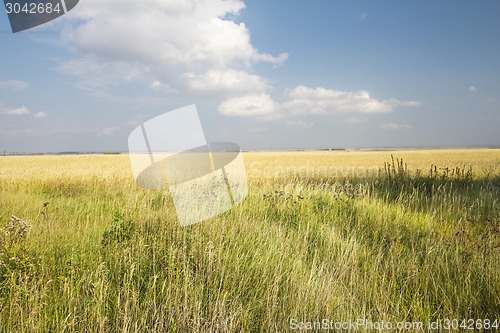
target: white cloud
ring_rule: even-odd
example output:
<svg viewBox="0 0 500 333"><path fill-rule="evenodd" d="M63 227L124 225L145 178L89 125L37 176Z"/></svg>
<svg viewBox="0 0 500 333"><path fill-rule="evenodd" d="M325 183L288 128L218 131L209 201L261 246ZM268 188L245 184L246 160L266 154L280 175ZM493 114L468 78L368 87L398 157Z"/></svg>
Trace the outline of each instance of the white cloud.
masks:
<svg viewBox="0 0 500 333"><path fill-rule="evenodd" d="M218 109L220 114L228 116L256 117L265 120L274 120L282 117L278 109L279 105L267 94L260 94L258 95L246 95L248 96L229 98L221 103Z"/></svg>
<svg viewBox="0 0 500 333"><path fill-rule="evenodd" d="M186 73L182 76L186 79L187 85L191 90L203 92L225 91L228 92L246 92L250 91L255 92L260 92L265 91L271 88L262 77L251 74L245 71L230 69L221 70L211 69L201 76L194 73Z"/></svg>
<svg viewBox="0 0 500 333"><path fill-rule="evenodd" d="M477 91L477 87L473 85L469 86L468 90L471 92L476 92Z"/></svg>
<svg viewBox="0 0 500 333"><path fill-rule="evenodd" d="M300 85L289 91L287 95L289 100L282 105L287 111L293 115L328 115L346 113L359 113L363 114L384 113L388 113L393 111L395 107L400 106L414 107L421 104L415 101L405 102L394 99L384 100L378 100L371 97L369 93L364 91L358 92L344 92L320 87L312 88Z"/></svg>
<svg viewBox="0 0 500 333"><path fill-rule="evenodd" d="M130 0L86 0L85 5L68 15L75 24L65 31L63 40L83 51L108 57L112 59L132 60L147 63L156 62L177 65L209 64L224 67L229 65L262 61L274 63L283 62L283 57L274 57L257 51L250 43L250 34L244 23L237 23L227 17L237 16L245 6L243 2L238 0L210 0L188 1L171 0L167 1L163 0L136 1Z"/></svg>
<svg viewBox="0 0 500 333"><path fill-rule="evenodd" d="M61 63L56 69L79 79L79 86L95 96L110 98L105 87L126 82L142 83L157 92L175 92L191 98L197 95L210 95L222 101L217 108L220 114L230 116L255 117L262 120L290 119L294 117L317 115L389 113L398 107L415 107L421 103L399 101L395 99L381 100L371 97L368 92L344 92L321 87L313 88L300 85L287 92L282 104L271 98L272 85L269 80L252 72L252 66L256 63L266 63L276 66L283 64L288 56L285 52L275 56L258 50L251 44L250 33L245 24L235 19L246 6L242 0L87 0L80 6L63 17L67 24L61 36L61 41L82 56ZM360 18L367 18L364 13Z"/></svg>
<svg viewBox="0 0 500 333"><path fill-rule="evenodd" d="M168 87L174 90L182 88L196 93L217 92L223 93L243 90L247 93L261 92L268 87L264 79L247 71L254 63L264 62L276 65L282 64L287 58L286 52L276 56L260 52L251 44L249 31L245 25L234 20L245 6L242 0L145 0L141 1L129 0L86 0L84 4L64 17L68 24L62 35L62 42L84 54L80 59L74 59L63 63L57 68L61 71L73 75L86 82L93 82L99 77L99 84L113 84L124 81L116 78L125 76L134 81L146 78L151 82L161 82L163 87ZM158 85L153 85L152 89L159 89Z"/></svg>
<svg viewBox="0 0 500 333"><path fill-rule="evenodd" d="M19 108L5 108L0 105L0 115L14 116L18 116L33 115L34 118L45 118L49 115L48 114L44 112L39 111L41 112L32 113L29 109L24 106Z"/></svg>
<svg viewBox="0 0 500 333"><path fill-rule="evenodd" d="M47 113L43 112L38 112L33 115L35 119L36 118L45 118L49 115Z"/></svg>
<svg viewBox="0 0 500 333"><path fill-rule="evenodd" d="M392 130L405 129L409 129L413 126L406 124L399 124L392 122L387 123L380 126L384 129Z"/></svg>
<svg viewBox="0 0 500 333"><path fill-rule="evenodd" d="M385 100L384 103L385 103L392 106L393 107L418 107L422 105L422 103L418 101L400 101L392 98L388 100Z"/></svg>
<svg viewBox="0 0 500 333"><path fill-rule="evenodd" d="M0 81L0 89L23 90L26 89L30 86L26 83L27 82L16 80L8 80L6 81Z"/></svg>
<svg viewBox="0 0 500 333"><path fill-rule="evenodd" d="M20 116L27 115L31 114L31 113L27 108L23 106L23 107L12 109L5 109L0 107L0 115L16 116Z"/></svg>
<svg viewBox="0 0 500 333"><path fill-rule="evenodd" d="M172 89L170 85L162 82L163 81L158 80L154 80L151 84L151 89L154 91L158 92L167 91L171 91Z"/></svg>
<svg viewBox="0 0 500 333"><path fill-rule="evenodd" d="M368 92L346 92L338 91L321 87L313 88L300 85L292 89L287 91L286 94L287 99L282 104L275 101L266 93L248 95L241 97L230 98L223 102L219 107L219 113L232 116L258 117L262 120L277 120L285 118L288 119L296 117L321 116L325 116L343 114L367 114L388 113L393 111L398 107L416 107L422 104L416 101L401 101L394 99L383 100L381 101L371 97ZM345 120L346 123L353 124L358 124L367 121L367 118L350 117Z"/></svg>

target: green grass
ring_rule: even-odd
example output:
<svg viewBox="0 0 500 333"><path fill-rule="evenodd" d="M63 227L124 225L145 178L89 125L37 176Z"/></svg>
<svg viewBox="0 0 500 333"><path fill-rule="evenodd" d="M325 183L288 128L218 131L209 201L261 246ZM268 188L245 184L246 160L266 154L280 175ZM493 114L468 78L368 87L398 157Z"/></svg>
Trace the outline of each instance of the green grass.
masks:
<svg viewBox="0 0 500 333"><path fill-rule="evenodd" d="M65 166L50 169L58 158L38 157L0 158L0 269L0 332L146 332L278 332L290 330L290 320L313 321L325 318L336 321L353 321L357 319L392 322L479 318L500 321L500 182L498 169L489 169L488 176L476 168L469 176L434 174L426 171L402 170L392 164L389 152L377 161L380 172L366 175L347 173L329 177L327 169L307 174L279 172L269 177L249 168L255 161L270 167L276 166L263 155L252 153L245 156L249 174L250 194L243 203L216 218L185 228L179 226L169 192L143 190L135 186L128 169L126 156L64 157ZM435 165L464 168L460 159L455 166L448 155L446 161L434 160ZM27 235L21 221L9 220L13 214L31 225ZM384 160L396 167L390 175L384 169ZM298 165L307 162L290 153ZM83 161L86 169L77 169ZM332 155L318 153L318 158Z"/></svg>

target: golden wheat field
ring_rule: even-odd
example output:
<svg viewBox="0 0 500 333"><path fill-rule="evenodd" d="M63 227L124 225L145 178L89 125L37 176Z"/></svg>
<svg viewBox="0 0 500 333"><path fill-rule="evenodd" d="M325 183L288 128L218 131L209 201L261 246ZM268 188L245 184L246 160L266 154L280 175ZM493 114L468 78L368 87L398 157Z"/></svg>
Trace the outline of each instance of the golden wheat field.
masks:
<svg viewBox="0 0 500 333"><path fill-rule="evenodd" d="M249 192L246 199L231 210L216 217L188 227L180 227L169 191L140 189L133 179L128 155L18 156L0 157L0 332L276 332L325 329L366 332L379 331L494 331L500 329L500 149L437 149L432 150L360 151L245 152L243 156L248 176Z"/></svg>

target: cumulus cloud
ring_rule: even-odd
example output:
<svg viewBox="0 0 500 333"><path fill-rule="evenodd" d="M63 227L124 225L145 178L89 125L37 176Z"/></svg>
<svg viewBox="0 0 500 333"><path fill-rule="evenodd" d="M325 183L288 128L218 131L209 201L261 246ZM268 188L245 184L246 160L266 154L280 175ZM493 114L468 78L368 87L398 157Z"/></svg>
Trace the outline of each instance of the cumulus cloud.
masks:
<svg viewBox="0 0 500 333"><path fill-rule="evenodd" d="M26 89L30 86L26 83L27 82L16 80L8 80L6 81L0 81L0 89L23 90Z"/></svg>
<svg viewBox="0 0 500 333"><path fill-rule="evenodd" d="M380 126L384 129L392 130L405 129L409 129L413 126L406 124L399 124L392 122L387 123Z"/></svg>
<svg viewBox="0 0 500 333"><path fill-rule="evenodd" d="M229 98L221 103L218 109L220 114L228 116L256 117L265 120L272 120L279 119L283 116L279 112L279 105L267 94L260 94L256 95L250 95L239 97Z"/></svg>
<svg viewBox="0 0 500 333"><path fill-rule="evenodd" d="M473 85L469 86L468 90L471 92L476 92L477 91L477 87Z"/></svg>
<svg viewBox="0 0 500 333"><path fill-rule="evenodd" d="M400 101L395 99L381 100L376 99L370 96L369 92L344 92L320 87L312 88L300 85L286 92L286 100L281 103L276 102L267 94L251 95L229 99L222 103L219 108L219 112L224 115L239 116L253 116L258 117L264 120L275 120L285 118L313 116L324 116L344 114L367 114L388 113L393 111L398 107L416 107L422 104L416 101ZM351 117L344 121L349 124L358 124L367 121L367 118Z"/></svg>
<svg viewBox="0 0 500 333"><path fill-rule="evenodd" d="M374 113L388 113L393 111L395 106L418 106L419 102L403 102L395 99L385 100L378 100L371 97L369 93L364 91L356 92L345 92L321 87L313 88L300 85L289 91L287 95L289 100L282 105L293 115L328 115L346 113L363 113L367 114Z"/></svg>
<svg viewBox="0 0 500 333"><path fill-rule="evenodd" d="M245 24L234 20L245 6L242 0L145 0L141 1L129 0L86 0L84 5L66 15L67 25L62 35L62 41L84 54L81 58L67 61L56 67L61 71L75 76L85 81L93 81L95 77L111 77L107 82L98 82L103 85L117 82L117 77L126 76L133 80L140 80L145 77L154 82L161 82L163 86L191 90L195 92L231 92L245 90L246 93L264 90L267 86L264 79L248 72L253 63L262 62L278 65L283 63L287 57L286 52L275 56L258 51L250 42L250 33ZM153 84L153 89L161 87Z"/></svg>
<svg viewBox="0 0 500 333"><path fill-rule="evenodd" d="M259 50L251 43L250 32L244 23L236 19L245 7L243 0L86 0L77 11L72 11L62 18L67 22L60 39L82 56L61 62L55 69L78 78L78 86L96 96L107 98L105 87L126 82L141 83L158 93L179 92L190 98L197 95L212 96L223 102L217 107L220 114L228 116L253 117L263 120L285 119L291 124L299 117L319 115L388 113L399 107L415 107L421 103L413 101L406 102L394 99L380 100L373 97L367 92L348 92L319 87L313 88L300 85L286 92L283 101L277 102L270 95L272 83L252 70L255 63L265 63L278 67L286 61L288 54L284 53L272 55Z"/></svg>
<svg viewBox="0 0 500 333"><path fill-rule="evenodd" d="M244 23L236 23L231 17L237 16L245 6L243 2L238 0L200 0L196 1L162 0L135 1L131 0L87 0L83 6L69 15L77 23L63 33L63 40L75 46L81 50L106 56L112 59L132 60L147 63L158 63L189 66L205 64L216 65L220 67L237 64L247 64L260 61L279 63L286 59L285 55L275 57L268 54L258 52L250 43L250 34Z"/></svg>
<svg viewBox="0 0 500 333"><path fill-rule="evenodd" d="M31 113L27 108L23 106L23 107L12 109L5 109L1 107L0 108L0 115L16 116L20 116L27 115L31 114Z"/></svg>
<svg viewBox="0 0 500 333"><path fill-rule="evenodd" d="M270 85L261 77L241 70L227 69L223 70L211 69L204 74L198 75L194 73L186 73L182 76L186 79L187 86L192 90L203 92L225 91L230 92L244 92L249 91L258 92L270 89Z"/></svg>

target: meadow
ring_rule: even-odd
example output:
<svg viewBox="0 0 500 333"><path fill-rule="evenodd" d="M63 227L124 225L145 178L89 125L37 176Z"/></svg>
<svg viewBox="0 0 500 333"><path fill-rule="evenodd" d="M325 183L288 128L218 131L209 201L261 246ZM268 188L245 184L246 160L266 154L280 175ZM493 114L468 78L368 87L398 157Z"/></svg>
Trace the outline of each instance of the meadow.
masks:
<svg viewBox="0 0 500 333"><path fill-rule="evenodd" d="M324 319L344 323L365 320L355 331L373 332L368 323L424 323L401 331L452 332L444 326L434 331L427 327L427 322L474 319L475 331L500 330L500 149L456 149L448 150L257 152L244 152L250 192L244 202L222 215L188 227L180 227L169 191L141 189L135 185L127 155L29 156L0 156L0 332L284 332ZM386 327L377 331L392 331Z"/></svg>

